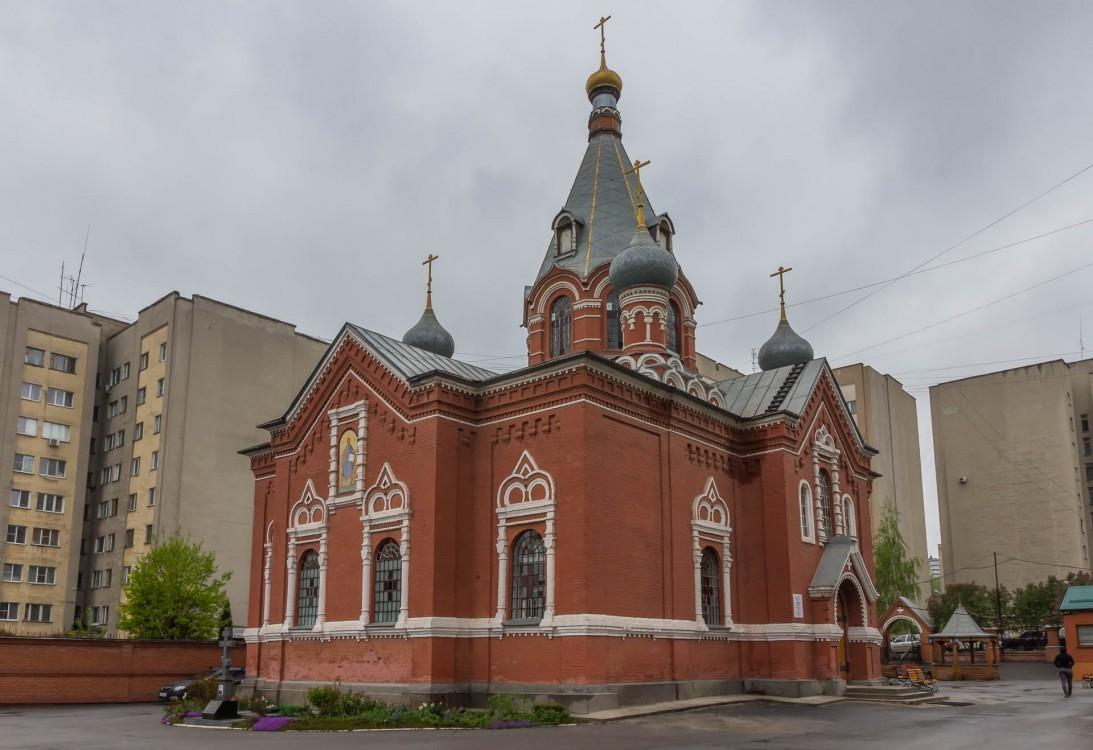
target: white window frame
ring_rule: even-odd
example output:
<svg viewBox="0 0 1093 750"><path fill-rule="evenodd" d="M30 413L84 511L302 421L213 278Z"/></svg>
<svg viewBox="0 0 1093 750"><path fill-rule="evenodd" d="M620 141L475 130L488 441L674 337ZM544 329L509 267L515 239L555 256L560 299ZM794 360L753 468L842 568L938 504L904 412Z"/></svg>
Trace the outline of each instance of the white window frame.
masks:
<svg viewBox="0 0 1093 750"><path fill-rule="evenodd" d="M46 403L49 405L64 408L73 408L75 393L59 388L49 387L46 393ZM57 395L61 397L59 402L56 399Z"/></svg>
<svg viewBox="0 0 1093 750"><path fill-rule="evenodd" d="M66 478L67 474L67 461L63 459L57 459L45 457L39 458L39 475L45 477L60 479ZM53 467L55 466L59 469L59 473L47 472L47 467Z"/></svg>
<svg viewBox="0 0 1093 750"><path fill-rule="evenodd" d="M31 508L30 499L32 494L30 490L12 488L9 498L9 507L27 509Z"/></svg>
<svg viewBox="0 0 1093 750"><path fill-rule="evenodd" d="M71 443L71 426L66 424L45 420L42 422L41 437L47 440L56 440L62 443Z"/></svg>
<svg viewBox="0 0 1093 750"><path fill-rule="evenodd" d="M65 497L62 495L55 493L37 492L35 511L56 514L64 514ZM51 501L46 502L47 498Z"/></svg>
<svg viewBox="0 0 1093 750"><path fill-rule="evenodd" d="M16 453L15 456L15 461L13 469L14 472L24 474L34 474L34 456L30 454Z"/></svg>
<svg viewBox="0 0 1093 750"><path fill-rule="evenodd" d="M29 437L38 437L38 426L39 420L32 417L17 416L16 433L17 435Z"/></svg>
<svg viewBox="0 0 1093 750"><path fill-rule="evenodd" d="M24 622L47 624L52 622L52 604L36 603L26 603L24 613ZM32 619L30 615L33 610L39 617ZM40 616L44 612L46 616L44 620Z"/></svg>
<svg viewBox="0 0 1093 750"><path fill-rule="evenodd" d="M42 397L42 386L38 384L25 381L21 382L20 395L20 399L35 402L40 402ZM28 392L35 395L32 396L26 395Z"/></svg>
<svg viewBox="0 0 1093 750"><path fill-rule="evenodd" d="M9 583L21 583L23 580L24 565L21 563L14 563L4 562L2 572L0 575L0 580Z"/></svg>
<svg viewBox="0 0 1093 750"><path fill-rule="evenodd" d="M46 360L46 351L37 347L26 346L24 353L24 364L37 367L44 367Z"/></svg>
<svg viewBox="0 0 1093 750"><path fill-rule="evenodd" d="M34 527L32 537L32 546L55 548L60 547L60 530L43 527ZM43 536L48 536L50 544L42 540Z"/></svg>
<svg viewBox="0 0 1093 750"><path fill-rule="evenodd" d="M70 374L76 374L77 370L77 358L72 356L51 351L49 361L49 369L55 371ZM71 364L71 369L65 366L60 367L56 366L59 361L63 365Z"/></svg>
<svg viewBox="0 0 1093 750"><path fill-rule="evenodd" d="M808 543L816 544L815 527L815 521L813 511L813 505L812 488L807 480L801 480L798 487L797 498L797 504L800 517L801 541Z"/></svg>
<svg viewBox="0 0 1093 750"><path fill-rule="evenodd" d="M524 450L518 459L512 473L499 484L496 498L497 530L496 544L498 569L496 621L500 625L504 624L508 610L512 571L508 561L511 544L508 538L508 527L518 526L538 532L540 522L545 530L542 536L546 552L545 571L544 612L538 624L530 627L552 627L555 610L555 550L556 546L555 527L556 493L554 480L551 474L541 469L529 451Z"/></svg>
<svg viewBox="0 0 1093 750"><path fill-rule="evenodd" d="M721 496L712 475L707 481L703 493L695 497L692 506L692 546L695 580L695 610L696 624L700 627L728 627L733 625L731 599L731 522L727 503ZM721 623L706 623L702 609L701 586L701 572L703 552L707 547L712 547L719 557L722 570L721 583Z"/></svg>
<svg viewBox="0 0 1093 750"><path fill-rule="evenodd" d="M27 582L32 585L55 585L56 581L56 566L34 565L28 565ZM46 574L44 581L35 580L35 572L44 570Z"/></svg>
<svg viewBox="0 0 1093 750"><path fill-rule="evenodd" d="M9 601L0 602L0 621L18 621L19 615L19 602Z"/></svg>
<svg viewBox="0 0 1093 750"><path fill-rule="evenodd" d="M25 545L27 528L25 525L15 524L8 524L6 531L5 544ZM14 539L11 537L14 530Z"/></svg>

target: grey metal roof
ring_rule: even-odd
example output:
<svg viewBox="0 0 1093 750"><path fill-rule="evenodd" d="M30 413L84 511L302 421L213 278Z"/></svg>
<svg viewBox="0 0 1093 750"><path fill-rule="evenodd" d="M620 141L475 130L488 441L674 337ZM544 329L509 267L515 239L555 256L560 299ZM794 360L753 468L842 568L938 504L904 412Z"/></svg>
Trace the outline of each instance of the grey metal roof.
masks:
<svg viewBox="0 0 1093 750"><path fill-rule="evenodd" d="M829 590L834 590L843 574L846 565L855 548L855 540L848 536L834 536L827 539L822 555L809 588Z"/></svg>
<svg viewBox="0 0 1093 750"><path fill-rule="evenodd" d="M958 639L979 638L987 638L994 637L982 630L982 629L963 605L959 605L953 613L943 629L938 633L931 635L931 639L939 639L954 638Z"/></svg>
<svg viewBox="0 0 1093 750"><path fill-rule="evenodd" d="M497 376L494 372L463 362L436 354L353 324L347 324L347 329L364 345L384 361L403 377L408 380L429 372L439 371L473 381L485 380Z"/></svg>
<svg viewBox="0 0 1093 750"><path fill-rule="evenodd" d="M907 609L911 610L925 623L933 627L932 619L927 608L921 606L911 600L905 596L899 596L898 600L901 605Z"/></svg>
<svg viewBox="0 0 1093 750"><path fill-rule="evenodd" d="M800 365L790 365L719 382L718 387L725 396L726 410L740 418L754 418L768 413L787 412L797 415L802 413L809 397L821 374L826 363L822 357Z"/></svg>
<svg viewBox="0 0 1093 750"><path fill-rule="evenodd" d="M637 186L634 176L623 174L632 163L619 137L615 133L601 132L591 137L564 208L583 224L577 232L577 251L556 258L553 236L536 279L543 277L554 265L569 270L584 278L597 268L610 261L627 247L634 233ZM656 226L659 220L651 205L647 192L643 192L647 226Z"/></svg>

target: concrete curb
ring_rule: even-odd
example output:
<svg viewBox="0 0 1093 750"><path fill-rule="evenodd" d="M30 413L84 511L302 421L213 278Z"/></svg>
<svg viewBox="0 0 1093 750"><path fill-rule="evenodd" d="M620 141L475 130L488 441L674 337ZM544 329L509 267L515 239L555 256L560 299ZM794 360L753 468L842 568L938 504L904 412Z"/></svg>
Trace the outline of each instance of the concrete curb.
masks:
<svg viewBox="0 0 1093 750"><path fill-rule="evenodd" d="M626 707L589 713L574 717L587 722L609 722L668 713L680 712L741 703L768 702L820 706L843 701L842 697L822 695L796 698L762 695L740 695L717 696Z"/></svg>

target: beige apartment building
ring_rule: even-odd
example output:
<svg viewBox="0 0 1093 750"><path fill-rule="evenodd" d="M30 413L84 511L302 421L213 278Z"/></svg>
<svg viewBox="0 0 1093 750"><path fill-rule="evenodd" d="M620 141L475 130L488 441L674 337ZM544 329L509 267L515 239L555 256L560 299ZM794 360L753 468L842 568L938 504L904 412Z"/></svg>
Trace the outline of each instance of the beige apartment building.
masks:
<svg viewBox="0 0 1093 750"><path fill-rule="evenodd" d="M157 540L180 534L216 553L219 568L234 573L227 590L234 615L242 618L247 608L253 480L246 460L236 451L263 438L255 427L296 393L327 347L324 342L295 332L295 326L196 295L189 299L173 292L140 311L132 324L23 299L15 304L4 294L6 318L0 318L5 336L0 353L1 416L0 445L14 471L0 480L10 483L10 502L0 510L0 522L9 534L3 548L4 578L0 585L0 628L23 634L65 630L77 619L114 632L124 583L132 568ZM56 396L57 388L72 396Z"/></svg>
<svg viewBox="0 0 1093 750"><path fill-rule="evenodd" d="M0 527L5 534L0 553L0 632L27 633L53 632L71 622L77 602L78 556L85 489L91 466L90 446L93 441L97 374L105 338L124 324L80 311L74 311L27 299L14 302L8 294L0 293L0 455L4 469L0 471Z"/></svg>
<svg viewBox="0 0 1093 750"><path fill-rule="evenodd" d="M998 554L1000 584L1012 589L1056 575L1062 577L1070 570L1089 569L1090 527L1093 523L1093 381L1093 358L1071 363L1055 360L939 384L930 389L943 555L942 564L945 583L966 582L994 585L993 557Z"/></svg>
<svg viewBox="0 0 1093 750"><path fill-rule="evenodd" d="M864 364L853 364L832 370L866 443L879 451L872 461L872 470L882 475L874 481L870 501L870 512L874 536L879 529L883 508L889 505L897 511L901 534L908 548L908 556L918 561L920 574L919 601L924 603L930 595L930 571L926 532L919 435L915 400L896 379Z"/></svg>

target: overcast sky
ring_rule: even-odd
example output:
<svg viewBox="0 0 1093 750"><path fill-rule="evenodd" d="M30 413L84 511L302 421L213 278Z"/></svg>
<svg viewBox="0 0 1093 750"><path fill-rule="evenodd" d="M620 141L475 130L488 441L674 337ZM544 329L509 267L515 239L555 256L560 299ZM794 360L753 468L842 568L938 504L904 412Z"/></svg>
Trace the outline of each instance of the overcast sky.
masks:
<svg viewBox="0 0 1093 750"><path fill-rule="evenodd" d="M499 370L520 365L525 351L520 306L523 286L532 281L585 147L588 104L582 84L598 63L595 19L608 12L608 60L623 77L624 140L631 156L653 161L642 177L654 206L674 217L677 257L700 294L698 349L744 370L777 322L774 268L785 263L791 304L901 275L1093 163L1093 2L538 3L63 3L3 1L0 15L0 290L55 300L61 263L75 264L90 225L84 279L91 308L127 317L170 290L207 295L295 323L300 330L329 340L346 320L398 337L417 320L423 304L423 256L437 252L435 303L463 358ZM941 325L874 346L1092 263L1093 223L906 279L826 321L866 290L794 307L789 319L834 366L862 361L897 377L919 400L929 539L938 540L926 386L940 380L1050 357L1078 358L1080 314L1093 350L1093 268L1087 268ZM1092 169L935 260L934 266L1093 218Z"/></svg>

